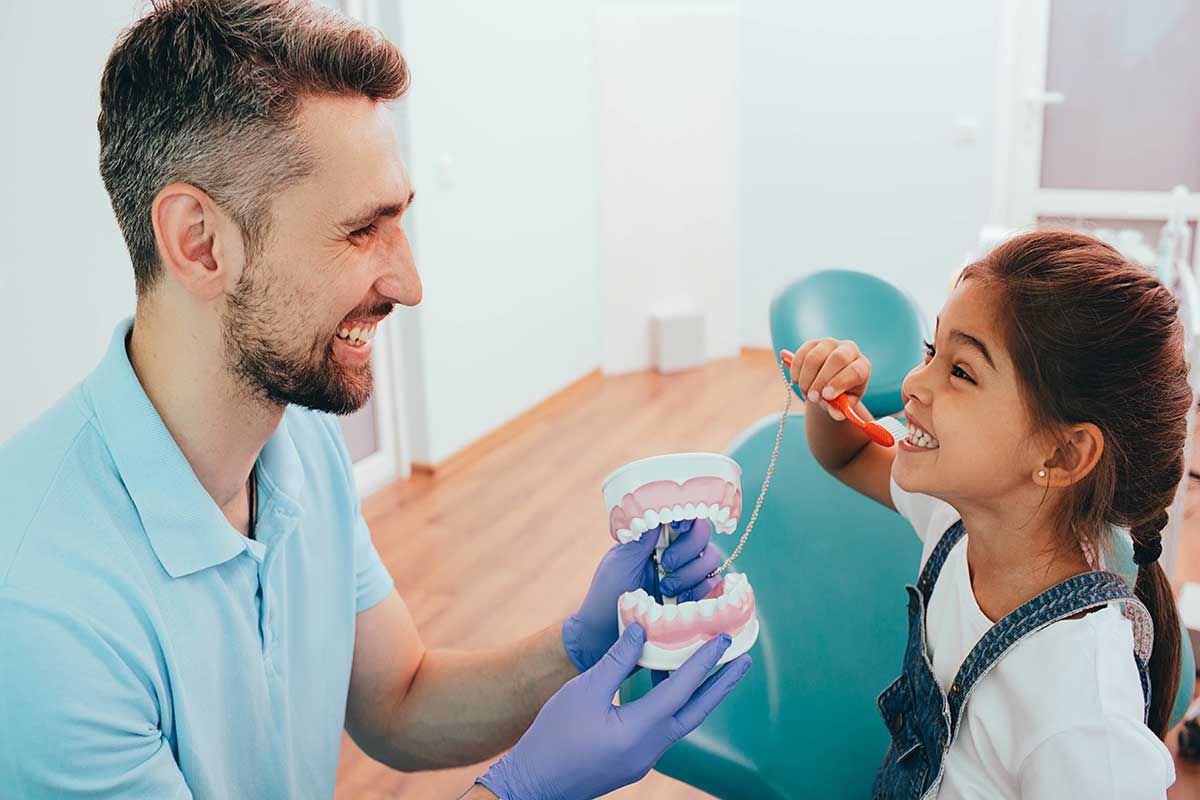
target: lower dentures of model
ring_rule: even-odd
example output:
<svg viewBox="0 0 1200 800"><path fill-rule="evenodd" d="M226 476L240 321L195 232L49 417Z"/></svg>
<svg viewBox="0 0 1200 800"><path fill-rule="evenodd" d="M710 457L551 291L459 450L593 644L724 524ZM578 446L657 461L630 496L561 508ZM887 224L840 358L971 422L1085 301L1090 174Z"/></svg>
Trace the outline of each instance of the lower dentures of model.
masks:
<svg viewBox="0 0 1200 800"><path fill-rule="evenodd" d="M621 629L636 621L645 629L647 640L663 650L675 650L690 649L723 633L736 638L755 616L754 591L743 573L729 573L706 598L696 601L662 605L642 589L622 595L619 602L619 616Z"/></svg>

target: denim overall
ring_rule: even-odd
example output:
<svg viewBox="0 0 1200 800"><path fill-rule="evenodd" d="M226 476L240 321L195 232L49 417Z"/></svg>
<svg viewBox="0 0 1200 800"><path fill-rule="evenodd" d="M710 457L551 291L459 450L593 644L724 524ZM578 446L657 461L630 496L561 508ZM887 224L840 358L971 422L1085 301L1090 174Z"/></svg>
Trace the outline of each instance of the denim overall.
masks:
<svg viewBox="0 0 1200 800"><path fill-rule="evenodd" d="M932 591L948 554L965 533L961 518L944 533L921 572L918 587L907 585L909 633L902 674L880 694L877 703L892 740L874 784L873 797L906 800L936 796L944 772L944 760L958 730L966 704L977 682L1020 640L1054 622L1120 600L1134 625L1138 653L1133 654L1140 673L1147 716L1151 697L1147 665L1152 631L1149 614L1120 575L1096 570L1067 579L1019 607L990 628L969 653L955 677L947 697L936 679L926 648L925 615Z"/></svg>

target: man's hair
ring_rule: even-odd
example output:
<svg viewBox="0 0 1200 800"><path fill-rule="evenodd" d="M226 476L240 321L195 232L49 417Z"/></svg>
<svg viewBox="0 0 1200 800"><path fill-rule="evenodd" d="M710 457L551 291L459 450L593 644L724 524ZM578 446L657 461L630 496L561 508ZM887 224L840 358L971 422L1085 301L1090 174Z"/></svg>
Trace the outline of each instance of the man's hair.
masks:
<svg viewBox="0 0 1200 800"><path fill-rule="evenodd" d="M301 99L311 96L364 96L381 103L397 99L407 91L410 75L398 49L372 29L303 0L154 0L152 10L122 34L106 62L100 86L100 171L129 250L139 297L153 287L161 272L151 217L152 200L163 187L179 181L202 189L239 224L249 253L255 253L269 231L268 205L277 193L312 171L312 157L298 130L297 118Z"/></svg>

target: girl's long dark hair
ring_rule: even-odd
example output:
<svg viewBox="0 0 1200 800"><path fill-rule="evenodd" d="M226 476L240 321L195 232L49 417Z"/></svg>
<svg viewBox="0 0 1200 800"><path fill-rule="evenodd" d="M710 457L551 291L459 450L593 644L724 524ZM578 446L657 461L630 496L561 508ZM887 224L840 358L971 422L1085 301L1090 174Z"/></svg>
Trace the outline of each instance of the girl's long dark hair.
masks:
<svg viewBox="0 0 1200 800"><path fill-rule="evenodd" d="M1153 693L1148 725L1161 737L1165 735L1180 678L1180 626L1170 583L1157 559L1169 507L1184 474L1184 450L1193 397L1187 379L1183 331L1175 298L1153 274L1124 258L1115 249L1092 237L1063 231L1039 231L1009 240L964 270L959 280L978 279L999 289L999 321L1036 429L1053 432L1065 424L1093 422L1104 435L1104 449L1095 469L1065 493L1056 518L1066 546L1111 551L1106 537L1111 525L1129 527L1139 564L1134 591L1154 617L1154 644L1149 666Z"/></svg>

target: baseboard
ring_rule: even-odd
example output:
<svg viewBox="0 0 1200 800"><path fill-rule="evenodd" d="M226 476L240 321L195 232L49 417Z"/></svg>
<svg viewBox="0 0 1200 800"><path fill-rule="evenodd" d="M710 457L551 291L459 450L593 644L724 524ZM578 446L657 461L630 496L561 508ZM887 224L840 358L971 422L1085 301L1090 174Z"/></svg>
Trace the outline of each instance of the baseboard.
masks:
<svg viewBox="0 0 1200 800"><path fill-rule="evenodd" d="M589 392L604 379L600 369L596 369L541 401L528 410L435 464L416 462L412 464L412 473L441 478L476 460L483 455L515 437L527 429L548 411L552 411L561 406L571 404L576 396Z"/></svg>

